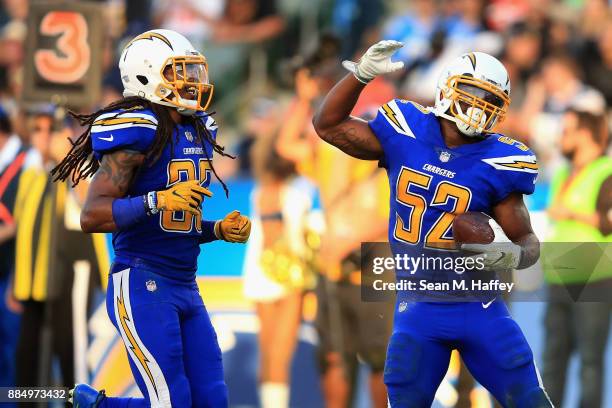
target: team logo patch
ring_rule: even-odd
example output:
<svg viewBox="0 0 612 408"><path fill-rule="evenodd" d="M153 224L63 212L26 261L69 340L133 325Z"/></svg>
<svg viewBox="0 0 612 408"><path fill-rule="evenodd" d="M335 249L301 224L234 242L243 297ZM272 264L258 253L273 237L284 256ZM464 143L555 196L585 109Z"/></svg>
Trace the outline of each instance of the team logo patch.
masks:
<svg viewBox="0 0 612 408"><path fill-rule="evenodd" d="M407 302L403 301L401 302L400 303L398 309L399 312L403 312L407 309L408 305Z"/></svg>
<svg viewBox="0 0 612 408"><path fill-rule="evenodd" d="M449 152L445 151L441 151L439 155L439 160L444 163L448 162L450 160L451 156L451 155Z"/></svg>
<svg viewBox="0 0 612 408"><path fill-rule="evenodd" d="M153 280L148 280L146 283L146 287L149 292L153 292L157 290L157 286L155 281Z"/></svg>

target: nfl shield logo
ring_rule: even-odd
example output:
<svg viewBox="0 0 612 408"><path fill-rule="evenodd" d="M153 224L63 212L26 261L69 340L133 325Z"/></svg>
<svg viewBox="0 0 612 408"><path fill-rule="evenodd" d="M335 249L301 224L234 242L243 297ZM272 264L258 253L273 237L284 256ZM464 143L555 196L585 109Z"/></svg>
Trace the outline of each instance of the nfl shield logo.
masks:
<svg viewBox="0 0 612 408"><path fill-rule="evenodd" d="M190 131L186 131L185 134L185 136L189 142L193 142L193 138L194 140L192 133Z"/></svg>
<svg viewBox="0 0 612 408"><path fill-rule="evenodd" d="M441 151L439 157L439 159L440 161L445 163L449 161L451 156L449 152L445 151Z"/></svg>
<svg viewBox="0 0 612 408"><path fill-rule="evenodd" d="M399 304L398 311L400 312L404 312L406 310L408 305L407 302L403 301Z"/></svg>
<svg viewBox="0 0 612 408"><path fill-rule="evenodd" d="M146 283L146 287L148 291L153 292L157 290L156 282L153 280L148 280Z"/></svg>

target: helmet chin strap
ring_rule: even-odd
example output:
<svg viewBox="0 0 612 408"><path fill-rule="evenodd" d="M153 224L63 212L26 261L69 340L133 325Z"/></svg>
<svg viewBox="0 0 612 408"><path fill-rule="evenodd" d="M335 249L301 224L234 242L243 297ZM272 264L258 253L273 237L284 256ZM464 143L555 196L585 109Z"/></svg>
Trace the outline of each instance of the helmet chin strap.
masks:
<svg viewBox="0 0 612 408"><path fill-rule="evenodd" d="M466 113L463 113L461 106L458 101L455 101L455 107L457 111L457 117L455 122L460 132L467 136L471 137L475 137L480 136L483 132L487 117L485 113L479 108L471 106L468 107ZM478 128L465 122L474 122L473 117L479 117Z"/></svg>
<svg viewBox="0 0 612 408"><path fill-rule="evenodd" d="M185 116L192 116L196 114L197 113L197 109L191 109L184 107L177 107L177 112L182 115ZM197 104L197 100L192 100L180 98L180 103L184 104L185 105L192 105L195 107Z"/></svg>
<svg viewBox="0 0 612 408"><path fill-rule="evenodd" d="M459 131L466 136L471 137L484 137L483 134L482 127L486 122L486 114L483 114L480 121L481 129L469 125L464 122L458 118L454 116L450 115L445 112L439 112L439 110L433 109L432 110L436 116L441 117L455 123ZM481 112L475 112L471 111L475 108L469 107L467 113L465 114L461 111L460 107L457 107L459 112L461 112L457 114L467 120L471 117L473 113L478 114Z"/></svg>

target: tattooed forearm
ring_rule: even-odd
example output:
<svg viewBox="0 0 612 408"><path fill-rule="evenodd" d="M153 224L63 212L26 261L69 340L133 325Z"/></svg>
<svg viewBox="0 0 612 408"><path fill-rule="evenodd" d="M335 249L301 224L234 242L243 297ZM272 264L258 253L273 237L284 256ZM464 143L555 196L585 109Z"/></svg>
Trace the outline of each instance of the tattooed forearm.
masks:
<svg viewBox="0 0 612 408"><path fill-rule="evenodd" d="M112 232L116 230L112 209L113 201L126 195L139 167L144 162L144 155L134 151L123 150L107 154L103 158L90 186L81 214L81 227L84 232Z"/></svg>
<svg viewBox="0 0 612 408"><path fill-rule="evenodd" d="M384 153L381 145L366 121L350 116L364 87L352 74L348 74L329 92L313 118L313 125L320 138L333 145L351 156L362 159L372 160L381 159Z"/></svg>
<svg viewBox="0 0 612 408"><path fill-rule="evenodd" d="M127 192L136 172L136 170L142 163L144 158L143 154L135 151L126 150L122 150L103 156L100 166L95 176L96 178L100 177L103 181L110 182L118 189L122 196Z"/></svg>
<svg viewBox="0 0 612 408"><path fill-rule="evenodd" d="M379 142L370 132L366 132L348 124L339 126L328 131L319 133L319 136L328 143L333 145L349 155L360 159L371 160L375 160L380 159L381 155Z"/></svg>

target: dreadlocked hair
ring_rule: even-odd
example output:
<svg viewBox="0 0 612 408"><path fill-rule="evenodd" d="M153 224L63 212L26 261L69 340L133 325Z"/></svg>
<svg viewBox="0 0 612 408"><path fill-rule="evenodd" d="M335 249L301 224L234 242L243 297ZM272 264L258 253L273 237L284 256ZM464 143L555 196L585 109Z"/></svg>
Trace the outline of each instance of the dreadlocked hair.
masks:
<svg viewBox="0 0 612 408"><path fill-rule="evenodd" d="M74 188L80 180L85 179L96 173L100 164L93 154L93 149L91 137L91 127L98 116L120 109L113 118L126 111L141 109L151 109L158 120L153 144L146 153L146 157L150 160L150 164L154 164L161 156L167 144L170 144L172 153L176 141L173 137L175 125L172 119L168 108L139 97L127 97L111 103L105 107L91 114L80 114L70 111L69 114L77 120L81 125L86 127L83 133L75 140L70 140L72 147L64 159L50 171L54 181L63 181L70 179ZM185 119L195 128L198 142L203 146L208 142L212 147L215 153L234 159L235 157L225 152L225 148L217 143L215 139L199 117L192 116ZM218 175L205 148L204 150L215 178L221 183L227 197L230 191Z"/></svg>

